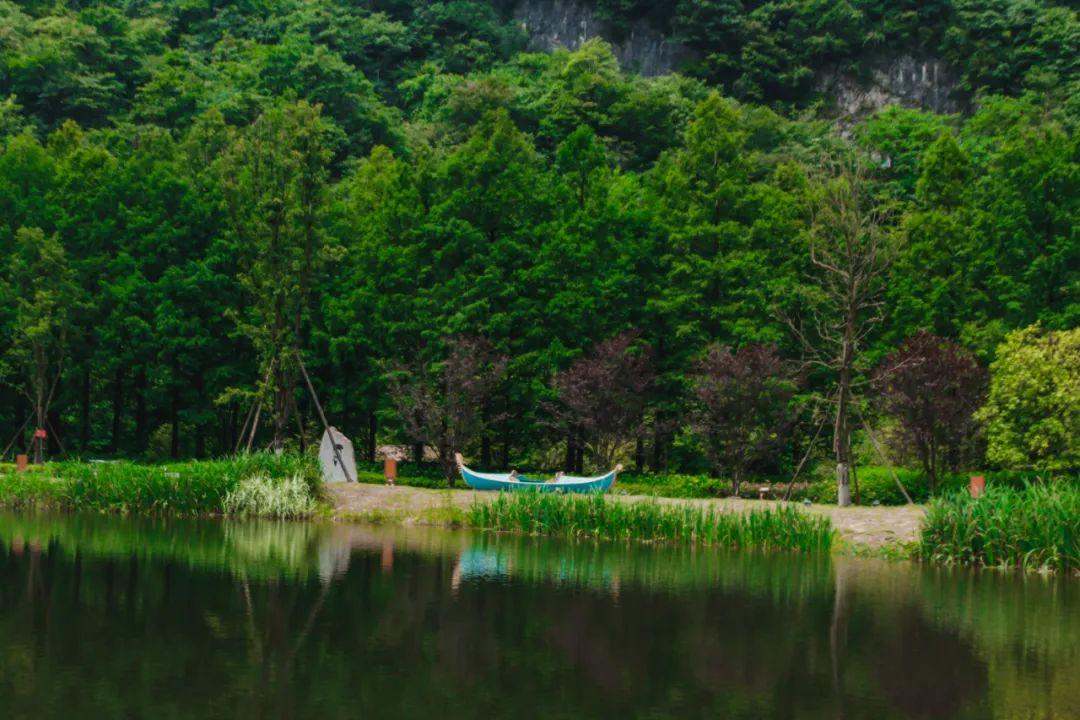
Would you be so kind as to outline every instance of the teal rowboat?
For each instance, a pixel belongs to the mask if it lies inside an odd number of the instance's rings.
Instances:
[[[470,488],[482,491],[507,491],[530,490],[540,492],[575,493],[603,493],[610,489],[616,481],[621,465],[604,475],[593,477],[577,477],[560,475],[549,481],[538,480],[510,473],[483,473],[472,470],[464,465],[460,456],[458,456],[458,467],[463,479]]]

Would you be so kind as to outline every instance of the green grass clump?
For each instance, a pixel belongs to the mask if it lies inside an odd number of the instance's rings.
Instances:
[[[226,495],[223,502],[225,512],[233,515],[266,517],[281,519],[296,519],[308,517],[313,514],[316,508],[316,503],[302,475],[298,474],[282,478],[275,478],[265,474],[257,474],[241,480],[237,486]]]
[[[1005,487],[989,487],[981,498],[972,498],[965,492],[952,493],[931,503],[923,526],[919,553],[925,559],[937,563],[991,567],[1011,567],[1047,572],[1080,571],[1080,488],[1073,484],[1054,483],[1050,484],[1030,484],[1021,490]]]
[[[614,540],[671,541],[741,548],[788,550],[804,552],[828,552],[834,542],[834,532],[828,518],[810,515],[792,507],[758,510],[743,514],[725,513],[712,508],[688,504],[665,504],[655,501],[620,502],[607,499],[602,495],[568,495],[526,492],[501,495],[493,501],[474,503],[467,515],[468,523],[478,528]]]

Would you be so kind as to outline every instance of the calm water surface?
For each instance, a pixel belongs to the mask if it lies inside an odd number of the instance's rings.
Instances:
[[[1080,582],[983,573],[947,572],[894,563],[556,542],[458,532],[271,523],[151,521],[102,517],[0,514],[0,716],[7,718],[514,718],[874,718],[1080,718]]]

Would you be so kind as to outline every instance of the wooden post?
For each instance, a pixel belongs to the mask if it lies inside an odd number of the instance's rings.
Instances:
[[[66,458],[68,454],[65,447],[60,438],[59,434],[49,420],[46,417],[46,423],[48,427],[53,433],[53,438],[56,442],[63,456]]]
[[[28,465],[28,454],[18,454],[16,457],[16,468],[17,472],[26,472]]]
[[[247,434],[249,424],[251,421],[256,409],[256,403],[254,400],[249,407],[249,410],[245,417],[242,427],[238,435],[234,450],[234,454],[238,454],[243,443],[244,439]]]
[[[250,432],[246,446],[246,452],[250,452],[258,428],[261,410],[262,401],[260,399],[257,404],[255,413]]]
[[[799,476],[812,451],[814,444],[819,436],[825,421],[824,416],[819,423],[816,432],[808,445],[805,453],[795,470],[792,477],[787,486],[783,499],[785,501],[789,500],[794,484]]]
[[[336,460],[341,467],[347,482],[352,482],[349,472],[343,461],[333,430],[327,421],[322,407],[306,369],[299,351],[296,351],[296,356],[303,376],[310,394],[319,416],[329,437]]]
[[[886,465],[893,479],[905,498],[908,504],[915,504],[905,487],[899,479],[892,465],[883,452],[864,417],[860,414],[860,420],[875,450],[881,459]]]
[[[0,455],[0,460],[8,455],[7,454],[15,444],[22,434],[24,430],[34,416],[32,412],[25,420],[13,436],[8,444]]]
[[[396,459],[389,456],[385,458],[384,467],[384,475],[387,486],[394,486],[396,482],[397,472]]]

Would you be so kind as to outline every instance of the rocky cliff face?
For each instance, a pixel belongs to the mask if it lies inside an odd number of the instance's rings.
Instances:
[[[889,105],[928,109],[940,113],[956,113],[962,108],[955,96],[956,75],[947,64],[934,58],[918,58],[905,54],[891,57],[879,57],[868,61],[869,70],[866,77],[858,78],[846,74],[822,73],[819,77],[819,87],[822,93],[833,100],[837,116],[843,118],[861,118]]]
[[[626,33],[616,34],[597,14],[590,0],[517,0],[513,5],[512,14],[528,33],[533,49],[547,51],[559,48],[576,49],[588,39],[599,36],[612,43],[615,54],[625,69],[651,76],[673,72],[694,55],[687,47],[669,41],[662,33],[643,23],[632,25]],[[956,76],[944,62],[934,58],[919,58],[906,54],[896,54],[867,59],[867,72],[858,77],[849,74],[826,71],[819,72],[817,81],[820,92],[833,100],[836,116],[843,122],[861,118],[889,105],[898,105],[928,109],[941,113],[952,113],[961,110],[953,96]]]
[[[527,31],[534,49],[548,51],[560,48],[575,50],[588,39],[600,36],[611,42],[616,56],[624,68],[649,76],[672,73],[689,54],[685,47],[668,41],[661,33],[643,24],[636,24],[618,38],[597,14],[590,3],[580,0],[521,0],[514,5],[513,15]]]

